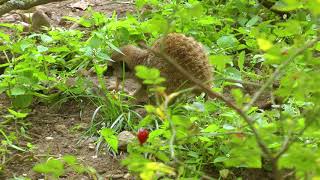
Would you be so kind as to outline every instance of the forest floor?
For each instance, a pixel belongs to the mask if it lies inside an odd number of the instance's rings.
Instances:
[[[127,170],[120,165],[120,157],[115,157],[106,152],[104,153],[96,153],[96,139],[84,137],[84,133],[90,125],[92,115],[95,110],[94,106],[84,102],[69,101],[60,106],[51,107],[47,105],[39,104],[34,105],[33,110],[25,121],[28,123],[25,137],[19,140],[18,146],[26,147],[27,142],[31,142],[35,149],[30,152],[25,153],[20,151],[14,151],[7,157],[3,174],[0,173],[0,179],[6,179],[21,176],[29,177],[33,179],[41,179],[43,176],[32,171],[32,167],[37,163],[44,162],[48,157],[58,158],[64,155],[69,154],[76,156],[81,164],[94,168],[100,176],[106,179],[128,179]],[[105,13],[109,17],[115,10],[118,15],[125,15],[125,13],[134,11],[134,4],[128,1],[96,0],[89,0],[83,1],[76,0],[47,4],[39,7],[51,15],[50,17],[53,22],[53,26],[61,27],[61,18],[64,16],[81,17],[85,13],[85,9],[89,6],[96,11]],[[12,12],[1,17],[0,22],[16,23],[17,21],[21,21],[20,16]],[[72,173],[68,173],[60,179],[91,179],[89,175]],[[0,114],[5,113],[4,110],[11,105],[9,101],[3,94],[0,97]],[[19,125],[9,127],[14,131],[20,131]],[[72,24],[64,24],[64,28],[69,28]]]

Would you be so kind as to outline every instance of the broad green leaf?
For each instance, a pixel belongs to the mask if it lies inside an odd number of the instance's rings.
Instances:
[[[261,38],[258,38],[257,40],[259,48],[264,51],[266,51],[270,49],[271,47],[272,49],[273,44],[269,41],[265,39]]]
[[[15,96],[22,95],[26,93],[26,88],[23,86],[18,85],[14,86],[11,90],[10,89],[11,95]]]
[[[100,133],[105,140],[115,152],[118,152],[118,140],[116,135],[115,137],[113,130],[109,128],[103,128]]]
[[[253,17],[246,23],[246,27],[250,27],[255,25],[260,19],[260,17],[259,16],[255,16]]]
[[[210,63],[215,66],[216,66],[219,71],[223,70],[226,66],[227,64],[231,64],[232,62],[231,56],[221,55],[212,55],[210,56],[209,57]]]
[[[211,124],[202,131],[204,132],[216,132],[219,128],[220,127],[216,124]]]
[[[12,101],[14,102],[12,102],[14,106],[14,107],[19,108],[25,108],[31,105],[33,101],[33,96],[29,94],[24,94],[15,96],[14,97]]]
[[[45,43],[48,43],[53,41],[52,37],[49,36],[45,34],[41,34],[40,36],[41,40]]]
[[[144,80],[143,82],[146,84],[159,84],[165,81],[165,79],[161,77],[160,76],[160,71],[158,69],[154,68],[148,68],[144,66],[140,66],[140,65],[135,67],[136,72],[136,76]]]
[[[65,155],[64,154],[63,159],[68,165],[75,165],[79,162],[77,162],[77,158],[75,156],[69,155]]]
[[[261,168],[261,156],[259,148],[258,148],[254,138],[248,138],[242,139],[235,136],[232,139],[232,148],[230,152],[229,153],[230,157],[226,160],[223,161],[226,166],[233,167],[240,167],[257,168]]]
[[[55,177],[58,178],[60,176],[64,174],[64,167],[63,163],[59,160],[55,159],[48,159],[47,162],[35,165],[33,168],[34,171],[41,173],[47,174],[51,174]]]
[[[47,47],[41,45],[37,46],[38,53],[39,51],[40,53],[48,51],[48,47]]]
[[[228,36],[223,36],[218,39],[217,42],[218,46],[225,49],[230,48],[237,46],[239,42],[238,41],[233,35],[226,35]]]

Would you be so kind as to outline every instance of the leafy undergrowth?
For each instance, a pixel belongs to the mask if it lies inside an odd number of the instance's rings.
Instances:
[[[32,151],[32,145],[28,144],[24,147],[15,145],[23,135],[26,124],[25,119],[31,114],[33,105],[39,103],[49,104],[64,103],[68,99],[91,101],[96,106],[90,126],[86,132],[86,136],[97,136],[98,148],[105,144],[109,151],[115,154],[119,153],[116,134],[123,130],[138,132],[142,128],[150,132],[146,142],[140,143],[136,140],[127,146],[128,156],[122,161],[130,173],[143,179],[172,178],[202,178],[206,179],[219,178],[269,179],[296,178],[316,179],[320,177],[319,125],[320,99],[320,75],[319,11],[320,1],[285,0],[277,2],[232,0],[228,1],[181,1],[137,0],[136,4],[137,14],[128,14],[125,18],[117,19],[115,14],[109,18],[100,13],[89,11],[91,18],[84,17],[79,19],[67,18],[79,24],[84,31],[77,30],[53,29],[43,33],[31,33],[23,36],[21,27],[9,24],[0,24],[15,30],[15,35],[10,35],[0,31],[1,63],[3,73],[0,77],[0,92],[5,94],[11,99],[11,106],[4,111],[0,124],[2,165],[0,168],[5,168],[6,158],[13,151]],[[210,62],[214,68],[214,86],[211,91],[226,95],[228,99],[212,98],[182,96],[188,93],[180,92],[166,95],[161,84],[162,79],[156,69],[137,68],[138,74],[158,98],[157,103],[145,105],[146,116],[142,118],[133,111],[139,106],[127,102],[130,98],[125,92],[111,92],[107,86],[112,71],[110,55],[114,51],[119,51],[118,47],[143,40],[149,45],[162,35],[170,32],[179,32],[195,38],[205,46],[208,52]],[[57,178],[65,173],[64,169],[68,168],[77,173],[95,174],[93,168],[82,166],[71,155],[61,158],[51,158],[47,161],[34,167],[35,171]],[[96,84],[89,80],[90,68],[94,73]],[[5,127],[17,125],[22,128],[14,131]],[[274,6],[268,8],[268,3]]]

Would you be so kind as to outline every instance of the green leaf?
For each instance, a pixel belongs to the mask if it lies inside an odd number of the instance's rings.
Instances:
[[[292,11],[303,7],[303,3],[299,0],[284,0],[282,1],[277,1],[277,2],[274,6],[273,8],[277,9],[281,11]]]
[[[9,35],[4,33],[0,31],[0,39],[5,42],[10,42],[10,36]]]
[[[314,148],[308,147],[303,144],[299,144],[295,143],[290,148],[279,160],[279,167],[282,168],[292,168],[296,169],[298,175],[301,176],[307,172],[314,172],[318,171],[319,173],[320,167],[319,162],[320,152],[318,148]]]
[[[214,159],[213,163],[218,163],[223,162],[228,160],[228,158],[224,156],[220,156],[222,157],[218,157]]]
[[[261,38],[259,38],[258,40],[257,38],[258,45],[261,50],[266,51],[270,49],[271,47],[272,49],[273,44],[269,41],[265,39]]]
[[[103,43],[101,38],[99,38],[97,34],[95,34],[88,40],[88,44],[91,48],[95,49],[100,47]]]
[[[245,101],[244,95],[243,94],[241,90],[239,89],[233,89],[232,88],[231,93],[235,100],[238,106],[239,105],[241,107]]]
[[[48,47],[47,47],[41,45],[37,46],[38,53],[39,52],[42,53],[40,52],[44,52],[48,51]]]
[[[251,138],[242,139],[235,136],[235,137],[232,138],[232,148],[230,152],[229,153],[230,157],[226,160],[224,162],[225,165],[231,167],[244,167],[257,168],[261,168],[261,156],[259,148],[258,148],[254,138],[249,137]]]
[[[315,47],[316,50],[319,51],[320,51],[320,42],[318,42]]]
[[[52,37],[49,36],[45,34],[41,34],[40,36],[41,40],[45,43],[48,43],[53,41]]]
[[[219,71],[223,70],[226,66],[226,64],[232,64],[232,61],[231,56],[221,55],[212,55],[210,56],[209,57],[210,63],[215,66],[216,66]]]
[[[68,47],[64,45],[65,46],[54,47],[50,47],[50,52],[70,52],[71,51]]]
[[[118,48],[110,42],[108,41],[106,42],[109,46],[110,47],[114,50],[122,54],[123,54],[119,48]]]
[[[28,113],[23,113],[15,111],[11,109],[8,109],[9,113],[13,115],[17,118],[23,118],[27,117]]]
[[[225,49],[230,48],[237,46],[239,42],[238,41],[233,35],[227,35],[229,36],[224,36],[220,37],[217,41],[218,46]]]
[[[240,52],[238,60],[237,63],[238,61],[238,66],[240,70],[240,71],[244,71],[243,70],[245,59],[245,51],[241,51],[241,54]]]
[[[210,124],[208,127],[203,130],[203,132],[217,132],[217,131],[219,128],[220,127],[216,124]]]
[[[103,128],[100,133],[105,140],[115,152],[118,152],[118,140],[116,135],[115,137],[113,130],[109,128]]]
[[[33,96],[28,94],[24,94],[22,95],[18,95],[13,97],[13,103],[14,107],[19,108],[24,108],[28,107],[32,104],[33,100]]]
[[[26,92],[26,88],[25,87],[20,85],[18,85],[14,86],[11,90],[12,91],[10,91],[12,96],[24,95]]]
[[[140,65],[135,67],[136,72],[136,76],[144,80],[143,82],[146,84],[159,84],[165,81],[165,79],[161,77],[160,76],[160,71],[158,69],[154,68],[149,68],[144,66],[140,66]]]
[[[40,173],[48,174],[52,175],[56,178],[64,174],[64,166],[62,162],[58,160],[54,159],[48,159],[47,162],[40,164],[35,165],[33,168],[34,171]]]
[[[75,156],[69,155],[65,155],[64,154],[63,159],[68,165],[76,165],[77,163],[77,158]]]
[[[246,23],[246,27],[251,27],[255,25],[260,19],[260,17],[259,16],[255,16],[253,17]]]
[[[222,25],[221,21],[215,17],[209,16],[203,16],[205,17],[201,17],[198,21],[199,24],[204,25],[209,25],[213,24],[218,25]]]

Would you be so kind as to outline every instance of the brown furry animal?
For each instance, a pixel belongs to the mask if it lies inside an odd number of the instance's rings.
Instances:
[[[212,70],[208,60],[208,58],[201,44],[196,41],[191,37],[186,37],[185,35],[177,33],[171,33],[157,40],[152,47],[153,50],[160,52],[160,51],[165,53],[174,60],[193,76],[209,86],[211,86],[212,74]],[[156,56],[148,50],[142,49],[132,45],[126,45],[121,48],[122,54],[117,52],[113,53],[112,58],[115,62],[120,62],[124,61],[130,70],[134,70],[135,65],[142,65],[159,69],[162,77],[166,78],[165,86],[167,87],[166,93],[170,93],[183,88],[189,88],[195,85],[187,80],[188,79],[175,69],[172,65],[168,64],[165,60],[161,58]],[[137,94],[141,94],[141,92],[137,92]]]
[[[31,29],[34,31],[38,31],[42,29],[44,27],[51,27],[51,22],[50,18],[46,15],[44,11],[40,10],[37,10],[33,13],[32,18],[32,22]]]

